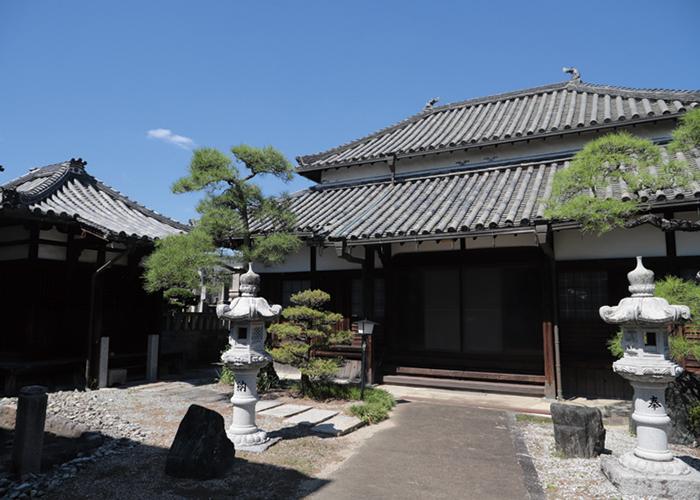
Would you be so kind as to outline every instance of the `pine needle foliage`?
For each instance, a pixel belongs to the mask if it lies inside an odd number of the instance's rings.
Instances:
[[[646,210],[645,194],[665,189],[686,187],[691,181],[697,178],[697,172],[685,163],[676,159],[663,158],[660,148],[649,140],[635,136],[623,131],[601,137],[590,142],[574,156],[568,167],[557,172],[554,177],[551,195],[547,202],[546,217],[553,220],[574,220],[580,223],[583,231],[601,234],[619,227],[623,227],[641,211]],[[607,192],[609,187],[619,185],[623,181],[629,197],[608,197]]]
[[[267,197],[259,187],[251,182],[255,177],[266,175],[287,183],[293,176],[294,168],[280,152],[271,146],[258,148],[243,144],[231,148],[232,158],[215,148],[201,148],[194,150],[187,175],[177,180],[171,188],[174,193],[204,193],[203,197],[196,207],[200,216],[189,234],[168,237],[159,242],[153,255],[146,262],[145,282],[147,291],[163,290],[166,297],[187,295],[194,296],[193,290],[200,285],[200,276],[218,277],[217,268],[228,265],[221,256],[232,251],[237,253],[239,262],[283,263],[287,255],[300,249],[301,241],[293,232],[294,217],[289,208],[289,196]],[[252,226],[256,222],[269,221],[275,230],[266,234],[253,233]],[[179,306],[183,301],[179,299],[171,303]]]
[[[349,344],[353,334],[349,331],[337,329],[337,325],[343,318],[341,314],[328,311],[324,308],[331,298],[329,294],[321,290],[305,290],[292,295],[290,299],[293,306],[283,309],[282,316],[285,321],[271,325],[269,330],[274,338],[275,346],[270,351],[275,361],[296,367],[302,373],[301,392],[305,394],[310,391],[313,383],[319,381],[326,381],[334,375],[339,366],[339,359],[321,358],[314,356],[314,350],[325,350],[334,345]]]
[[[669,146],[670,153],[686,152],[698,147],[700,144],[700,108],[696,108],[686,113],[679,119],[680,125],[674,131],[672,135],[673,139]]]
[[[700,287],[697,283],[672,276],[667,276],[656,283],[655,295],[664,298],[671,304],[687,305],[690,309],[691,315],[691,321],[686,325],[700,328]],[[678,333],[669,336],[669,349],[671,358],[679,362],[688,357],[693,357],[700,362],[700,343],[691,340]],[[617,332],[608,342],[608,349],[614,357],[619,358],[625,354],[622,345],[622,332]]]

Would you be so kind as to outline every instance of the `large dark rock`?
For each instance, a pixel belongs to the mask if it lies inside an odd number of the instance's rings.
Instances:
[[[604,449],[606,432],[603,426],[602,415],[600,409],[578,405],[559,403],[551,403],[550,410],[554,426],[555,441],[557,452],[567,458],[591,458],[599,455]]]
[[[668,441],[673,444],[690,445],[700,441],[700,435],[696,435],[695,431],[690,424],[689,417],[690,410],[695,406],[700,404],[700,377],[685,370],[675,381],[668,386],[665,392],[667,414],[671,420],[668,430]],[[636,424],[630,414],[630,432],[636,433]]]
[[[235,452],[233,443],[226,436],[223,417],[218,413],[198,405],[191,405],[181,422],[167,458],[165,473],[175,477],[201,479],[210,479],[222,476],[232,465],[234,461]]]

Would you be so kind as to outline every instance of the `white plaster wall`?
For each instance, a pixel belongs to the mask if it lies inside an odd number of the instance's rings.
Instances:
[[[113,265],[118,266],[128,266],[128,256],[124,256],[113,262]],[[105,260],[108,261],[123,254],[123,252],[117,252],[105,251]]]
[[[39,244],[38,249],[37,256],[39,259],[65,261],[67,252],[67,247],[63,246],[50,245],[46,244]]]
[[[465,237],[465,245],[466,249],[500,248],[525,247],[536,246],[537,244],[535,233],[525,233],[517,235],[508,234],[495,236],[469,237]],[[397,243],[392,243],[392,255],[404,253],[422,253],[429,252],[459,250],[460,246],[459,238],[432,241],[416,242],[408,242],[403,244]]]
[[[403,244],[397,243],[392,243],[392,255],[395,255],[405,253],[422,253],[440,251],[460,250],[460,245],[459,240],[454,241],[452,240],[441,240],[437,241],[425,241],[420,243],[416,242],[408,242]]]
[[[593,234],[585,234],[575,229],[555,231],[554,236],[554,250],[556,260],[587,260],[611,258],[620,258],[640,256],[651,257],[666,256],[665,237],[663,232],[650,226],[641,226],[633,229],[623,229],[615,230],[600,236]]]
[[[29,245],[12,245],[10,246],[0,247],[0,261],[8,260],[27,259],[29,254]]]
[[[678,231],[675,232],[676,244],[676,254],[679,256],[700,256],[700,232],[686,232]],[[674,218],[694,220],[696,221],[700,220],[700,209],[695,211],[681,212],[674,213]]]
[[[316,254],[316,269],[319,271],[348,270],[361,269],[361,264],[350,262],[337,256],[335,248],[330,247],[326,247],[324,248],[315,248]],[[364,257],[364,248],[349,248],[348,250],[351,255],[360,258]],[[381,267],[381,262],[375,257],[375,267]]]
[[[15,225],[11,226],[0,227],[0,241],[17,241],[22,240],[29,239],[30,235],[29,230],[24,227],[20,225]]]
[[[466,238],[466,249],[495,248],[529,247],[538,245],[535,233],[522,233],[524,234],[508,235],[499,235],[495,237],[491,236],[472,238]]]
[[[289,255],[284,263],[266,266],[264,263],[254,263],[253,266],[254,270],[259,273],[271,273],[294,272],[304,272],[309,271],[310,261],[310,251],[309,247],[304,245],[297,253]]]
[[[464,166],[490,161],[497,164],[505,160],[526,156],[539,155],[578,149],[591,140],[610,131],[602,132],[589,132],[578,135],[573,134],[562,138],[554,137],[543,139],[533,139],[529,142],[523,142],[512,144],[505,144],[436,155],[406,159],[399,159],[396,163],[396,174],[413,173],[457,166],[459,162],[466,162]],[[348,181],[390,175],[386,161],[369,164],[364,164],[327,170],[322,173],[321,183],[330,182]],[[631,130],[635,135],[650,138],[658,138],[670,135],[672,128],[669,124],[638,126]]]
[[[97,250],[91,249],[82,249],[78,259],[79,262],[90,263],[96,263],[97,261],[98,254]],[[145,256],[142,260],[142,263],[145,258]]]
[[[55,227],[48,230],[40,230],[39,237],[40,239],[53,241],[66,242],[67,240],[67,234],[59,231]]]

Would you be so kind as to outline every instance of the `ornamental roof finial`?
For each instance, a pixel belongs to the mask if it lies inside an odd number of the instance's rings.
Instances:
[[[434,105],[438,102],[440,98],[438,97],[434,97],[427,101],[423,109],[425,111],[432,109]]]
[[[579,72],[577,68],[575,67],[563,67],[562,70],[563,72],[571,75],[571,77],[570,81],[575,82],[577,83],[581,81],[581,77]]]

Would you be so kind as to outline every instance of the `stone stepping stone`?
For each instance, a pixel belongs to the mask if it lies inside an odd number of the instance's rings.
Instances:
[[[328,435],[339,436],[349,433],[365,425],[363,421],[358,418],[344,415],[337,415],[332,418],[316,425],[311,430],[315,432]]]
[[[256,412],[260,412],[277,407],[283,405],[283,402],[276,400],[261,400],[256,403]]]
[[[325,410],[321,409],[311,409],[286,419],[284,424],[311,426],[318,424],[331,418],[337,415],[338,411]]]
[[[304,405],[284,404],[283,405],[268,409],[260,413],[260,415],[278,418],[287,418],[310,409],[312,407]]]

